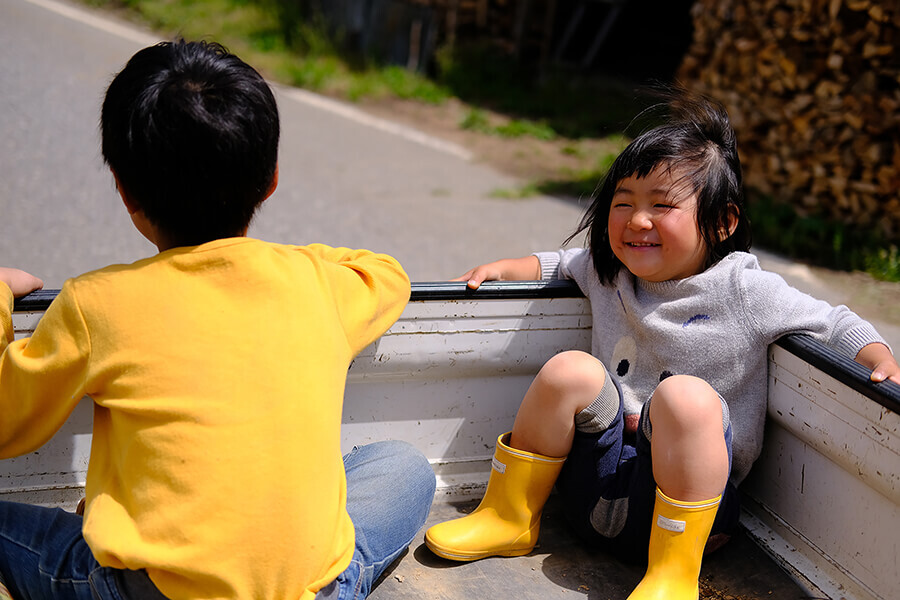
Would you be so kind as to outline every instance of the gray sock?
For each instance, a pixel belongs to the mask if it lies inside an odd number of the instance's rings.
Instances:
[[[598,433],[607,429],[615,418],[618,412],[620,402],[618,390],[607,373],[606,380],[600,392],[594,401],[575,416],[576,430],[588,433]]]

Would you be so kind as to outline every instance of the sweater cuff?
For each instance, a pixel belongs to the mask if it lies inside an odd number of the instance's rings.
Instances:
[[[541,252],[533,254],[539,259],[541,270],[541,280],[547,281],[560,279],[559,271],[560,261],[560,255],[556,252]]]
[[[871,325],[866,324],[856,327],[845,332],[837,346],[838,349],[854,359],[864,346],[874,343],[881,343],[888,347],[893,354],[893,350],[890,346],[877,332]]]

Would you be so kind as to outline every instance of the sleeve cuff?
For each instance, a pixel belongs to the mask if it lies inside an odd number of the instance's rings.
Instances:
[[[860,350],[865,346],[874,343],[881,343],[888,347],[893,354],[893,350],[890,346],[877,332],[872,326],[867,324],[851,329],[845,333],[838,345],[838,349],[842,351],[851,357],[856,357]]]
[[[0,302],[3,302],[4,306],[8,307],[9,312],[12,312],[14,304],[14,296],[11,290],[8,285],[4,282],[0,282]]]
[[[541,252],[533,254],[539,259],[541,270],[541,280],[547,281],[560,279],[559,271],[560,263],[560,256],[558,252]]]

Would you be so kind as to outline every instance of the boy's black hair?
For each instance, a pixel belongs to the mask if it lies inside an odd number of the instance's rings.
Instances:
[[[632,141],[617,158],[599,185],[594,199],[577,229],[567,241],[587,230],[587,244],[591,251],[594,265],[600,279],[603,283],[612,283],[623,265],[612,251],[608,233],[608,217],[613,196],[620,181],[631,176],[643,178],[660,166],[669,169],[679,186],[697,195],[697,221],[700,234],[708,250],[705,269],[732,252],[749,250],[751,243],[750,224],[744,208],[742,176],[735,135],[725,108],[714,100],[679,89],[665,92],[671,114],[666,122],[645,132]],[[731,215],[736,217],[737,224],[732,234],[727,236]]]
[[[173,245],[194,245],[243,233],[273,185],[277,167],[277,152],[280,129],[276,101],[270,89],[258,72],[217,43],[176,41],[160,43],[137,52],[113,80],[106,93],[101,112],[102,155],[126,193]]]

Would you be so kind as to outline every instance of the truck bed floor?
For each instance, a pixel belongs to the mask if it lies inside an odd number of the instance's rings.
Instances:
[[[459,503],[436,502],[425,526],[406,554],[385,573],[369,597],[374,600],[464,600],[476,599],[545,600],[560,597],[576,598],[580,596],[589,600],[625,600],[643,576],[644,567],[625,563],[606,553],[589,548],[577,540],[559,513],[552,495],[543,515],[539,546],[529,555],[512,558],[495,557],[467,563],[457,563],[440,558],[431,553],[424,544],[424,530],[433,524],[457,517],[474,509],[478,500]],[[731,541],[704,561],[701,573],[701,600],[800,600],[810,597],[741,530]]]

